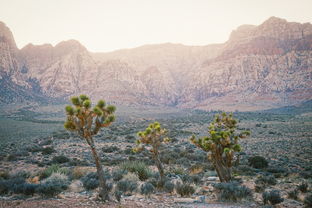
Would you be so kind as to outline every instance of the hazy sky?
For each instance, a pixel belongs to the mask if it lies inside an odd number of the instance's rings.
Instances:
[[[91,51],[109,51],[118,49],[135,47],[147,44],[170,42],[191,45],[203,45],[224,42],[228,39],[231,31],[243,24],[260,24],[271,16],[281,17],[290,21],[303,22],[312,22],[312,0],[195,0],[0,0],[0,18],[12,31],[19,49],[29,43],[37,44],[50,43],[54,45],[63,40],[74,39],[78,40]]]

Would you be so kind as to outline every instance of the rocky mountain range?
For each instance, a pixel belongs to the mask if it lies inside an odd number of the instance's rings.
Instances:
[[[170,43],[151,45],[105,53],[94,53],[90,52],[76,40],[64,41],[54,46],[49,44],[39,45],[28,44],[22,49],[17,48],[11,31],[5,24],[0,22],[0,102],[9,103],[23,100],[54,99],[66,99],[70,96],[81,93],[85,93],[96,99],[103,98],[115,103],[134,105],[157,105],[174,106],[184,108],[238,110],[252,110],[265,109],[298,104],[312,99],[312,26],[309,22],[303,24],[291,22],[275,17],[271,17],[259,26],[245,25],[239,27],[231,33],[229,40],[225,43],[203,46],[188,46]]]

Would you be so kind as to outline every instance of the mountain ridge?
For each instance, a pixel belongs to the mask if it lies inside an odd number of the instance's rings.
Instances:
[[[253,110],[280,107],[300,103],[312,98],[312,26],[309,22],[303,24],[290,22],[273,16],[258,26],[248,25],[242,25],[232,32],[228,41],[224,43],[201,46],[190,46],[168,43],[146,45],[131,49],[123,49],[111,52],[99,53],[90,52],[77,40],[63,41],[54,46],[47,44],[37,46],[30,44],[16,51],[8,49],[12,43],[2,40],[0,42],[0,54],[3,58],[0,64],[0,73],[11,71],[10,78],[12,82],[33,91],[32,85],[26,80],[34,80],[40,86],[42,94],[51,98],[66,98],[75,94],[83,93],[90,94],[93,99],[103,97],[116,103],[142,105],[167,105],[185,108],[197,108],[207,110],[215,109],[234,110]],[[8,67],[16,59],[16,67]]]

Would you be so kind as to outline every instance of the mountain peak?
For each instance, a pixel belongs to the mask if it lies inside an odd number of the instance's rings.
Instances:
[[[271,17],[267,19],[267,20],[262,23],[263,24],[268,24],[283,23],[287,23],[287,21],[288,20],[284,19],[278,17],[272,16]]]
[[[11,49],[16,50],[17,50],[17,48],[13,35],[11,31],[6,25],[6,24],[0,21],[0,42],[7,42],[9,45]]]
[[[69,39],[71,40],[63,41],[61,42],[56,45],[55,48],[57,51],[63,54],[73,52],[78,52],[87,51],[87,49],[78,41],[73,39]]]

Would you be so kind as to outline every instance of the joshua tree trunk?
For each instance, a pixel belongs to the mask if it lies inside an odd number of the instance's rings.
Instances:
[[[232,178],[231,173],[231,168],[227,167],[226,166],[221,163],[223,162],[215,161],[214,164],[214,166],[216,170],[218,175],[221,182],[227,182],[231,181]]]
[[[155,159],[156,165],[159,171],[160,177],[161,182],[164,182],[164,172],[163,167],[159,158],[157,154],[155,157]]]
[[[165,179],[164,174],[164,170],[161,162],[159,156],[158,152],[158,148],[154,146],[153,150],[154,154],[154,159],[160,175],[160,183],[164,183],[165,180],[163,179]]]
[[[97,172],[99,180],[99,187],[100,185],[99,196],[100,198],[105,201],[109,200],[109,191],[110,191],[108,186],[107,186],[105,178],[104,173],[101,162],[96,150],[92,137],[89,137],[87,141],[91,149],[93,157],[95,161]]]

